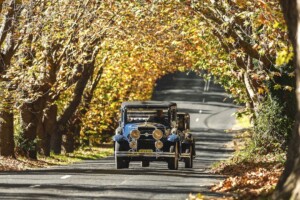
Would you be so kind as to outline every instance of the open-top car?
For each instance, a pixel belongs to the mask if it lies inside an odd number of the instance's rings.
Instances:
[[[116,133],[113,138],[115,145],[115,164],[117,169],[128,168],[130,161],[142,161],[142,167],[148,167],[151,161],[164,161],[168,163],[168,168],[174,170],[178,169],[179,150],[180,140],[177,130],[177,104],[172,102],[148,101],[137,101],[135,102],[124,102],[121,106],[121,118],[119,126],[116,130]]]
[[[180,137],[180,156],[181,160],[185,162],[185,168],[192,168],[193,166],[193,159],[195,155],[195,140],[190,132],[190,116],[188,113],[184,113],[181,112],[177,113],[178,125],[178,129]]]

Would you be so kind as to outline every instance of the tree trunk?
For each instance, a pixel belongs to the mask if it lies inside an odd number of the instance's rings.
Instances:
[[[33,104],[31,103],[25,103],[27,104],[23,104],[21,108],[21,114],[22,134],[24,142],[24,146],[22,146],[22,149],[25,154],[30,158],[35,159],[37,159],[36,146],[35,141],[38,122],[36,120],[34,112],[35,114],[35,112],[33,108]]]
[[[90,107],[91,102],[93,98],[93,96],[98,84],[101,79],[103,73],[103,69],[104,67],[102,66],[97,73],[96,77],[95,78],[89,91],[86,91],[84,95],[82,96],[84,97],[83,99],[82,108],[73,115],[74,116],[72,121],[69,125],[68,129],[71,134],[72,132],[73,137],[72,139],[74,143],[74,147],[72,148],[77,149],[80,145],[80,140],[81,122],[82,124],[81,118],[85,116],[88,111]],[[106,56],[103,60],[103,64],[105,64],[107,58]]]
[[[47,113],[47,118],[46,116],[44,121],[45,125],[45,128],[48,135],[50,135],[50,149],[53,150],[54,153],[60,152],[61,150],[61,143],[62,138],[57,135],[57,105],[55,104],[53,104],[46,113]]]
[[[66,134],[65,141],[63,141],[63,143],[66,153],[73,153],[75,149],[74,146],[75,148],[74,143],[75,145],[75,140],[73,132],[67,132]]]
[[[44,128],[42,121],[41,123],[38,123],[37,128],[37,139],[38,137],[37,146],[37,150],[39,154],[43,155],[48,156],[50,155],[50,151],[48,151],[48,147],[47,146],[48,142],[50,139],[47,135]]]
[[[42,124],[43,111],[45,107],[45,102],[44,98],[40,97],[36,101],[28,103],[24,103],[21,107],[21,119],[22,131],[24,142],[23,150],[29,158],[36,159],[37,159],[37,142],[42,138],[37,138],[37,134],[38,128],[42,130],[41,124]]]
[[[8,0],[1,3],[1,8],[4,10],[1,10],[0,38],[0,60],[1,58],[0,67],[0,84],[2,85],[4,77],[5,72],[10,66],[11,60],[17,48],[15,48],[14,36],[14,27],[17,22],[17,17],[21,14],[21,9],[17,11],[16,0]],[[3,106],[2,110],[0,110],[0,155],[5,156],[10,156],[15,157],[14,152],[14,146],[15,148],[14,139],[14,120],[12,108],[9,101],[5,102],[1,102],[1,106]],[[8,82],[3,84],[6,85],[5,89],[10,89]],[[6,9],[2,8],[3,5]],[[4,88],[0,88],[1,91]]]
[[[54,154],[61,154],[62,146],[61,148],[62,142],[62,137],[61,132],[57,129],[59,129],[57,125],[57,128],[56,129],[51,136],[51,149],[52,149]]]
[[[253,88],[252,89],[251,82],[249,76],[250,75],[246,72],[245,71],[243,75],[244,81],[244,83],[246,87],[247,93],[248,96],[251,101],[251,107],[253,107],[254,111],[255,116],[257,113],[259,103],[258,102],[257,95]]]
[[[257,92],[257,85],[249,76],[248,70],[249,71],[251,71],[253,68],[252,58],[249,55],[246,61],[245,59],[246,66],[246,70],[243,75],[243,79],[246,89],[247,94],[249,98],[251,101],[251,107],[253,107],[253,112],[255,118],[257,116],[257,112],[259,108],[259,100]]]
[[[5,108],[1,111],[0,112],[0,155],[5,156],[10,156],[15,158],[14,149],[15,145],[14,140],[14,119],[13,114],[10,107],[9,106],[5,106]]]
[[[38,149],[39,153],[46,156],[50,156],[50,149],[51,137],[54,133],[56,130],[56,123],[57,111],[57,107],[56,105],[49,106],[51,107],[45,110],[43,119],[42,123],[39,124],[37,134],[40,139],[40,140],[38,143]]]
[[[296,79],[297,87],[296,85],[297,107],[297,113],[295,127],[293,132],[292,139],[290,140],[284,172],[281,176],[273,196],[274,199],[279,200],[291,199],[295,200],[300,199],[300,134],[300,96],[300,54],[299,50],[300,46],[300,26],[298,26],[299,18],[300,4],[300,0],[280,0],[284,15],[286,21],[288,26],[289,36],[292,42],[294,49],[294,64],[296,71]]]
[[[74,127],[73,127],[72,131],[73,129],[74,139],[74,149],[78,149],[79,148],[81,143],[80,142],[81,123],[81,119],[80,121],[79,119],[75,121],[76,126]]]
[[[73,95],[72,99],[67,107],[64,111],[60,118],[59,118],[57,126],[58,126],[57,133],[57,137],[61,138],[63,136],[62,135],[66,134],[68,130],[68,124],[76,111],[81,102],[84,91],[88,82],[88,81],[92,75],[94,70],[95,60],[93,60],[93,62],[85,64],[83,68],[82,76],[81,77],[76,84],[74,91],[74,95]],[[59,154],[61,153],[61,148],[59,149],[58,147],[58,151],[54,151],[54,153]],[[60,147],[62,143],[62,141],[63,140],[59,139],[60,145]]]

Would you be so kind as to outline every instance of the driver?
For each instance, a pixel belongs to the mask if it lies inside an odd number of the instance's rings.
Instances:
[[[156,113],[156,115],[153,119],[154,122],[163,123],[161,124],[167,125],[168,124],[165,118],[165,116],[163,112],[163,110],[157,110]]]

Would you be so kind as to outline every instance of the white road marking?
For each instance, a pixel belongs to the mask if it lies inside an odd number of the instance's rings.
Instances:
[[[63,176],[59,179],[66,179],[71,177],[71,175],[66,175],[64,176]]]
[[[32,185],[28,187],[32,188],[41,187],[39,186],[41,185]]]

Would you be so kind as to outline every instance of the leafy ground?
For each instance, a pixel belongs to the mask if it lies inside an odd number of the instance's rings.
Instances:
[[[93,148],[86,148],[73,152],[75,153],[70,153],[61,155],[57,155],[51,154],[51,156],[49,157],[38,156],[38,160],[32,160],[18,155],[16,159],[10,158],[5,158],[0,156],[0,171],[19,171],[36,168],[42,168],[49,167],[55,165],[65,165],[70,164],[75,162],[79,162],[83,160],[94,159],[98,159],[106,157],[113,154],[113,150],[114,149],[106,147],[108,148],[91,147]]]
[[[238,132],[234,140],[228,147],[233,148],[236,150],[235,154],[228,160],[215,164],[212,169],[212,173],[225,175],[228,177],[219,183],[211,187],[211,191],[224,194],[224,198],[216,198],[217,200],[230,200],[237,199],[248,200],[258,199],[265,200],[269,199],[274,189],[283,170],[283,165],[285,161],[285,154],[277,152],[264,155],[261,155],[255,151],[255,147],[252,147],[250,136],[252,130],[250,124],[244,119],[238,122],[238,126],[246,129]],[[201,200],[210,199],[199,193],[195,195],[191,194],[187,200]]]
[[[251,161],[243,161],[233,162],[231,159],[231,162],[223,163],[213,170],[214,174],[215,173],[221,174],[229,176],[225,180],[216,185],[211,188],[212,191],[224,193],[231,196],[232,199],[268,199],[274,190],[283,169],[283,163],[274,155],[269,155],[265,156],[259,157]]]
[[[270,199],[271,195],[274,190],[280,176],[283,170],[284,155],[268,154],[268,155],[253,157],[252,159],[241,157],[240,152],[233,157],[229,160],[219,163],[212,169],[212,173],[220,174],[228,176],[226,179],[215,185],[211,187],[211,191],[219,193],[224,194],[224,198],[214,198],[220,200],[233,200],[237,199],[246,200],[255,200],[253,199],[265,200]],[[201,194],[194,195],[190,194],[188,200],[203,200],[210,199]]]

